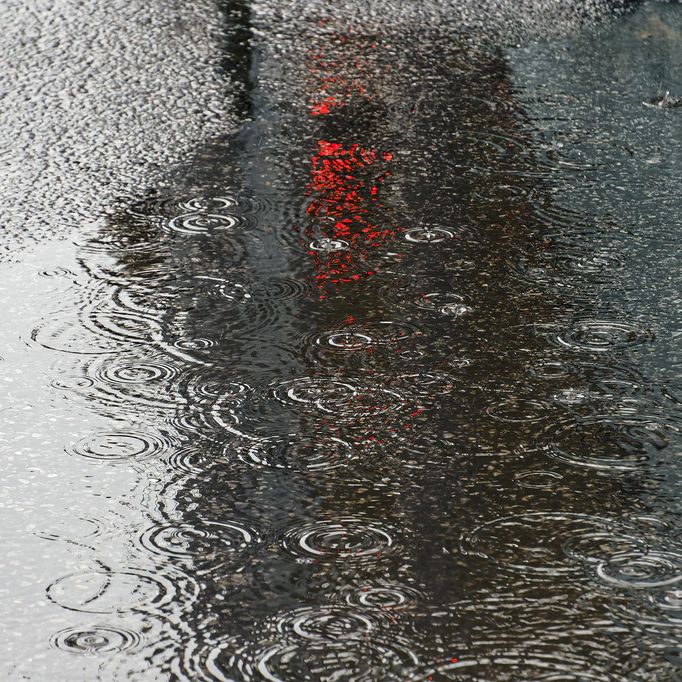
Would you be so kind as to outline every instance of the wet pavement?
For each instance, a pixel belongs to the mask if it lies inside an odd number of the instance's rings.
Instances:
[[[679,191],[682,174],[682,109],[661,104],[682,96],[682,6],[651,2],[595,22],[584,13],[543,14],[555,32],[505,32],[515,12],[502,4],[482,23],[446,20],[453,8],[383,16],[380,6],[235,2],[213,8],[189,4],[210,23],[211,44],[188,40],[212,56],[204,70],[189,55],[165,62],[153,40],[146,58],[189,73],[188,101],[200,100],[205,77],[224,114],[204,118],[190,106],[176,119],[161,105],[167,136],[140,138],[139,164],[128,125],[120,124],[121,154],[97,148],[136,173],[107,187],[98,171],[49,172],[36,184],[54,214],[34,216],[24,196],[22,215],[35,232],[8,221],[0,290],[5,323],[0,329],[2,480],[2,678],[10,680],[312,680],[664,681],[682,680],[682,538],[679,495],[682,436],[682,316]],[[199,19],[173,23],[171,11],[162,25],[191,36]],[[93,198],[82,215],[71,210],[85,196]],[[1,196],[14,197],[15,185],[0,183]]]

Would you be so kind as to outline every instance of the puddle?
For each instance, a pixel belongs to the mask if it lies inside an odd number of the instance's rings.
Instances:
[[[0,291],[5,323],[0,329],[3,550],[3,679],[126,680],[675,680],[679,674],[682,566],[679,495],[682,409],[679,186],[682,179],[682,111],[671,105],[682,93],[682,7],[652,2],[589,22],[602,3],[588,3],[582,18],[553,6],[536,24],[556,23],[556,32],[512,37],[464,20],[465,6],[413,9],[345,4],[335,13],[317,2],[245,3],[233,1],[212,16],[207,58],[228,95],[221,136],[178,114],[179,141],[129,184],[118,186],[116,201],[97,182],[87,190],[101,197],[102,210],[33,234],[34,247],[9,228]],[[196,15],[208,6],[171,7],[195,44],[167,67],[197,58]],[[171,26],[152,11],[143,14],[161,33]],[[500,1],[496,19],[511,22],[513,10]],[[75,174],[69,196],[80,196],[82,177]]]

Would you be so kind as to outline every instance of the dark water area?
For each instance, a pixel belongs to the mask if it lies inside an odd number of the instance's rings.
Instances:
[[[682,446],[681,109],[668,105],[682,95],[682,6],[652,2],[560,37],[502,41],[430,23],[366,28],[364,17],[285,21],[237,0],[225,4],[224,62],[240,125],[237,133],[213,140],[138,199],[73,242],[52,243],[4,268],[5,327],[0,337],[4,386],[3,445],[3,680],[260,680],[665,681],[682,680],[682,533],[679,498]]]

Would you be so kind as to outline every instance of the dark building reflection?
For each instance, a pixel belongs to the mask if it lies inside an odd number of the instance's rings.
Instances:
[[[360,26],[260,27],[251,35],[248,4],[228,3],[230,27],[224,62],[239,92],[236,108],[244,123],[235,135],[201,151],[193,162],[173,174],[172,189],[149,198],[110,225],[102,243],[117,248],[105,277],[121,288],[126,304],[160,321],[151,345],[175,367],[173,410],[160,413],[182,441],[182,471],[157,501],[164,523],[184,524],[209,536],[188,532],[184,568],[201,576],[201,594],[186,618],[182,648],[197,653],[173,668],[180,677],[206,664],[218,676],[270,674],[288,679],[378,679],[458,665],[462,660],[510,654],[497,679],[518,679],[513,664],[623,675],[628,664],[598,651],[630,635],[612,626],[605,606],[580,569],[627,545],[629,534],[599,520],[627,515],[637,490],[627,471],[649,452],[636,438],[626,443],[610,420],[585,437],[604,401],[621,399],[629,367],[603,361],[592,337],[568,357],[560,335],[591,315],[595,295],[591,279],[565,270],[565,244],[552,220],[552,161],[534,148],[503,57],[442,30],[369,34]],[[586,467],[566,465],[586,444],[597,450],[624,463],[623,476],[603,475],[593,451]],[[321,631],[312,634],[281,615],[308,609]],[[582,531],[593,546],[563,551],[561,532]],[[386,601],[363,610],[374,593]],[[581,216],[562,217],[578,230]]]

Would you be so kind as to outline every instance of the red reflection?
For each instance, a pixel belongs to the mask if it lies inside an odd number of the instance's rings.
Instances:
[[[372,80],[369,75],[370,68],[363,56],[372,53],[377,46],[375,41],[361,37],[352,37],[331,33],[326,36],[326,44],[316,51],[309,54],[307,65],[309,74],[308,83],[310,111],[312,116],[326,115],[336,109],[346,105],[355,95],[368,100],[372,99]]]
[[[381,222],[380,187],[389,175],[393,152],[367,148],[358,143],[320,139],[311,161],[311,177],[306,190],[311,198],[307,208],[309,219],[305,234],[311,246],[309,253],[313,260],[320,298],[325,298],[333,288],[371,276],[376,272],[367,261],[371,251],[383,244],[395,234],[395,226]],[[373,99],[367,67],[359,55],[364,50],[372,50],[377,46],[373,42],[357,45],[344,36],[330,36],[330,48],[336,51],[333,58],[327,57],[319,50],[310,56],[310,84],[312,91],[309,101],[311,118],[335,113],[347,106],[353,98],[368,101]]]

